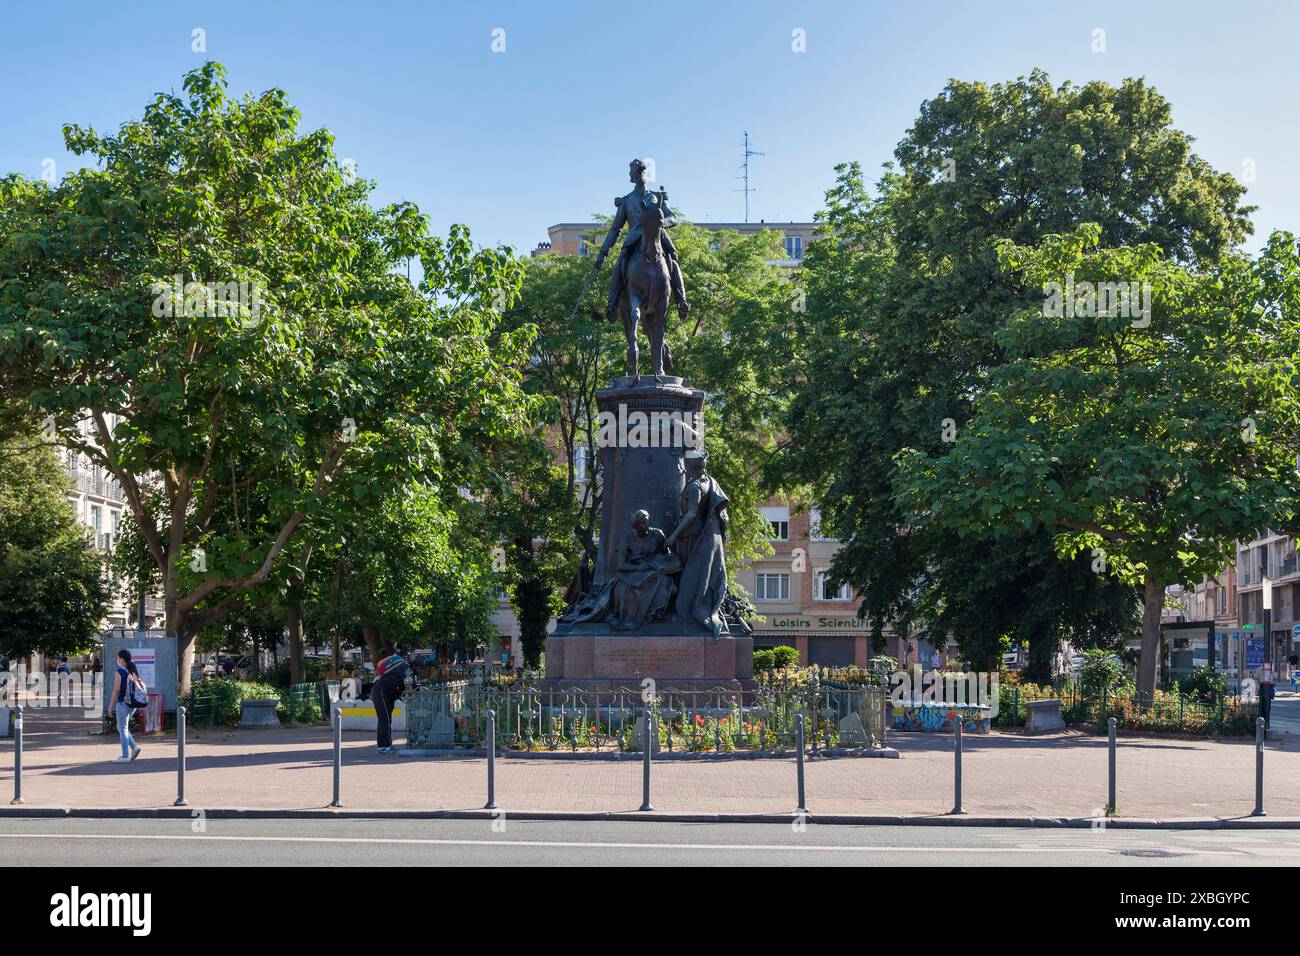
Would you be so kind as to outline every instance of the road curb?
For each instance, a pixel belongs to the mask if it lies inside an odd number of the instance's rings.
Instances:
[[[516,820],[592,822],[749,823],[790,824],[797,816],[793,813],[677,813],[665,811],[512,811],[508,807],[495,810],[471,809],[411,810],[303,808],[290,809],[169,807],[124,808],[4,806],[0,808],[0,820],[22,818],[107,819],[192,819],[200,810],[207,819],[281,820],[308,819],[403,819],[494,820],[503,816]],[[1300,829],[1300,818],[1243,817],[1235,818],[1099,818],[1063,816],[893,815],[821,814],[813,812],[804,816],[805,822],[828,825],[1112,829],[1207,830],[1230,829]]]

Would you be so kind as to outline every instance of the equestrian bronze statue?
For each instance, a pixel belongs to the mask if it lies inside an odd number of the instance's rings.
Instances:
[[[689,310],[675,248],[666,230],[676,222],[664,190],[650,191],[645,188],[645,163],[634,159],[629,166],[634,189],[626,195],[615,200],[617,211],[606,240],[596,258],[596,268],[600,267],[626,225],[627,229],[611,278],[606,317],[612,322],[616,314],[621,316],[627,341],[629,373],[635,382],[639,382],[639,351],[636,330],[643,326],[651,343],[650,367],[656,381],[672,369],[671,354],[665,340],[666,313],[672,297],[676,297],[679,315],[684,318]]]

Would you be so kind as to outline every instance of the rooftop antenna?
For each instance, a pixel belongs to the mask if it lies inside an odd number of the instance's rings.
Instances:
[[[751,156],[764,156],[765,153],[751,149],[747,129],[744,133],[744,145],[742,169],[742,177],[736,177],[742,179],[744,184],[742,190],[736,190],[743,192],[745,209],[744,222],[749,223],[749,195],[751,191],[756,191],[756,187],[751,188],[749,184],[749,161]]]

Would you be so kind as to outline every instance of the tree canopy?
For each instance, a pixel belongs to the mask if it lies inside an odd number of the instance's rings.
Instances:
[[[1059,612],[1034,627],[1039,640],[1060,641],[1065,621],[1093,621],[1096,639],[1115,639],[1134,623],[1135,595],[1116,594],[1117,578],[1089,583],[1071,557],[1056,553],[1051,534],[1035,523],[1017,525],[1016,534],[961,535],[939,524],[916,524],[895,497],[896,457],[906,448],[939,457],[953,436],[962,434],[1006,351],[1000,333],[1011,318],[1041,302],[1042,292],[1000,265],[997,245],[1006,239],[1027,246],[1092,221],[1104,247],[1155,243],[1174,263],[1213,265],[1249,233],[1248,207],[1241,204],[1242,186],[1192,153],[1190,137],[1172,126],[1169,103],[1142,80],[1053,86],[1041,70],[1015,81],[990,85],[955,80],[925,104],[871,194],[857,165],[842,165],[804,264],[808,311],[799,317],[798,386],[786,420],[790,441],[772,469],[777,481],[806,484],[822,504],[822,525],[846,542],[831,570],[858,588],[878,642],[886,625],[920,626],[939,638],[950,636],[988,662],[1015,620],[1032,621],[1034,608],[1024,587],[1023,569],[1037,568],[1060,599]],[[1010,618],[986,613],[990,607],[1012,609]]]
[[[895,489],[914,526],[940,525],[963,535],[1007,535],[1011,529],[1049,528],[1058,551],[1067,557],[1086,552],[1097,570],[1143,586],[1146,607],[1139,689],[1150,700],[1155,688],[1160,616],[1166,586],[1216,574],[1235,553],[1235,541],[1267,527],[1288,527],[1300,500],[1300,327],[1294,313],[1300,301],[1300,248],[1292,236],[1276,233],[1259,259],[1228,256],[1212,269],[1196,273],[1167,260],[1156,245],[1097,249],[1100,229],[1088,224],[1070,235],[1050,237],[1035,248],[1003,244],[1002,261],[1030,287],[1072,289],[1073,307],[1050,301],[1011,317],[998,336],[1007,359],[994,370],[970,420],[944,455],[908,450],[901,453]],[[1089,300],[1093,291],[1123,283],[1136,293],[1128,308]],[[1141,295],[1143,310],[1131,307]]]
[[[22,657],[38,652],[48,655],[69,654],[89,647],[105,614],[109,597],[103,560],[68,502],[71,481],[59,461],[38,435],[29,434],[0,441],[0,653]]]
[[[374,187],[337,163],[328,130],[299,131],[299,115],[281,89],[235,99],[227,96],[224,69],[211,62],[186,75],[183,95],[162,94],[112,135],[68,125],[63,132],[69,149],[95,161],[52,186],[14,176],[0,180],[0,383],[43,415],[52,415],[61,440],[102,465],[122,484],[132,517],[161,576],[168,622],[182,638],[182,685],[188,685],[194,633],[236,608],[275,574],[296,575],[312,543],[302,530],[333,494],[369,501],[415,478],[441,486],[474,485],[493,447],[515,439],[529,416],[529,401],[519,387],[530,332],[498,334],[495,304],[516,294],[523,270],[507,249],[476,249],[462,226],[443,238],[430,235],[426,218],[408,202],[374,209],[367,198]],[[413,286],[401,266],[417,260],[424,278]],[[83,440],[76,425],[88,417],[94,441]],[[359,439],[366,439],[368,454],[354,454]]]

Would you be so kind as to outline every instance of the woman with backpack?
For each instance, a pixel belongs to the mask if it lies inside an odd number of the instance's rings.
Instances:
[[[122,752],[113,762],[124,763],[135,759],[141,752],[130,730],[130,723],[140,705],[136,703],[142,696],[147,706],[147,691],[128,650],[120,649],[117,656],[117,666],[112,695],[114,710]]]
[[[391,755],[397,752],[392,743],[391,721],[393,712],[405,689],[405,681],[410,669],[399,648],[395,653],[379,661],[375,668],[376,678],[369,695],[376,713],[378,753]]]

